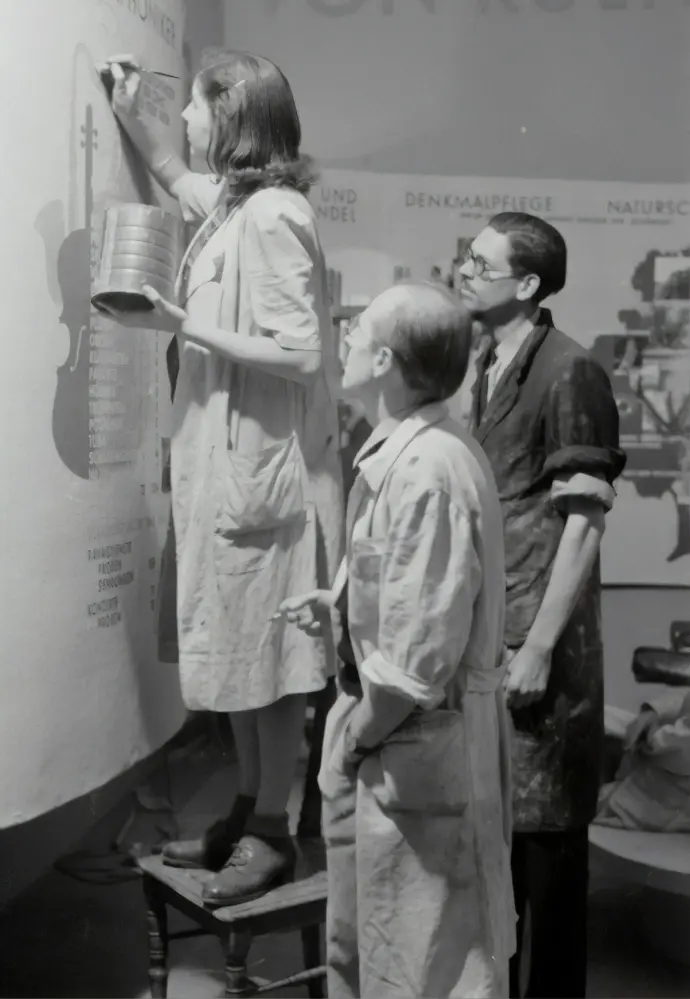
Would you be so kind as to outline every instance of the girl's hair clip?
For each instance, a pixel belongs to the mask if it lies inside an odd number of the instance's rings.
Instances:
[[[220,92],[224,94],[229,95],[236,89],[244,87],[246,83],[245,78],[233,84],[223,84],[219,85]]]

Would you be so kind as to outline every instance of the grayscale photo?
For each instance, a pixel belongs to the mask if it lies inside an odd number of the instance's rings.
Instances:
[[[340,999],[680,999],[690,993],[690,0],[5,0],[0,9],[5,138],[0,283],[8,351],[0,375],[2,686],[0,705],[0,999],[197,999],[252,996]]]

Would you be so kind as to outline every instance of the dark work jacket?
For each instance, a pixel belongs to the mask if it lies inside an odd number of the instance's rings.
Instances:
[[[487,352],[479,353],[473,400],[473,431],[493,467],[504,514],[507,595],[506,644],[511,651],[522,647],[541,605],[564,528],[566,513],[550,500],[553,478],[584,471],[613,483],[624,467],[625,457],[619,446],[618,412],[606,372],[584,347],[553,327],[550,311],[541,309],[536,326],[502,376],[480,420],[479,391]],[[513,738],[514,829],[519,832],[576,828],[590,823],[596,810],[603,743],[603,656],[600,619],[600,576],[598,560],[554,652],[545,697],[530,707],[512,712]]]

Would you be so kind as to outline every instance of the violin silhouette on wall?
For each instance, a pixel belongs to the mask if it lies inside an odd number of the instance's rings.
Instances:
[[[83,479],[89,479],[89,379],[90,375],[89,346],[91,327],[91,279],[94,248],[92,234],[93,198],[93,156],[97,143],[97,131],[94,127],[92,104],[87,104],[77,133],[76,121],[72,121],[70,141],[70,218],[65,220],[62,202],[52,202],[43,209],[36,220],[36,228],[44,240],[49,289],[54,300],[62,305],[60,321],[68,329],[70,346],[66,360],[58,369],[52,421],[54,445],[62,461],[73,474]],[[83,183],[83,224],[64,235],[66,220],[71,226],[76,223],[78,211],[75,201],[77,182],[77,151],[79,144],[84,150]],[[88,47],[80,43],[75,50],[72,89],[72,108],[76,110],[76,94],[79,60],[92,62]]]
[[[123,192],[128,199],[152,200],[152,187],[112,117],[93,54],[83,41],[75,47],[73,58],[69,160],[69,193],[66,212],[62,201],[51,201],[37,216],[35,228],[43,238],[49,291],[55,303],[61,307],[60,321],[69,331],[69,351],[63,364],[58,368],[52,418],[52,432],[56,450],[64,465],[81,479],[97,479],[105,468],[128,462],[141,443],[141,393],[138,386],[141,344],[113,323],[97,315],[91,305],[92,283],[98,268],[101,238],[98,224],[106,206],[117,201]],[[92,333],[104,334],[119,355],[116,382],[101,384],[92,362]],[[113,142],[111,156],[106,148],[97,164],[108,172],[99,182],[98,204],[94,195],[96,158],[99,137],[94,122],[94,106],[101,98],[106,121],[113,134],[107,136],[106,146]],[[90,457],[100,445],[119,455],[113,462],[95,463]],[[123,183],[134,190],[119,191]]]

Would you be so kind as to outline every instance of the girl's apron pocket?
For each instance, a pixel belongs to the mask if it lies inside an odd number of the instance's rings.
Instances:
[[[293,436],[269,446],[256,454],[248,455],[231,450],[220,456],[216,476],[217,493],[214,535],[216,570],[223,575],[243,575],[264,569],[303,530],[308,511],[308,479],[297,438]]]
[[[218,463],[218,502],[215,527],[216,533],[230,539],[245,533],[277,527],[305,517],[309,495],[308,478],[297,437],[293,435],[290,439],[278,441],[256,454],[249,455],[227,450]]]
[[[216,570],[220,575],[244,575],[257,572],[267,567],[280,547],[286,532],[274,527],[261,530],[247,531],[234,537],[229,537],[216,530],[214,540],[214,554]]]
[[[316,588],[314,518],[306,518],[257,531],[247,531],[230,538],[217,533],[214,538],[214,555],[219,613],[215,631],[217,648],[230,661],[240,660],[244,653],[253,650],[251,661],[255,663],[259,650],[280,649],[286,628],[295,628],[283,619],[273,620],[282,600],[294,593]]]

